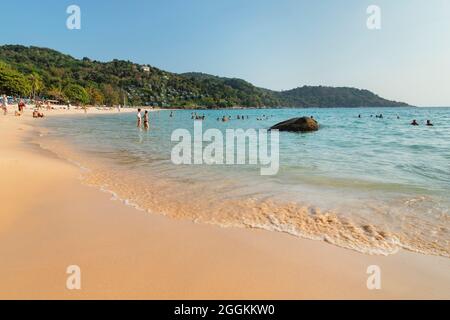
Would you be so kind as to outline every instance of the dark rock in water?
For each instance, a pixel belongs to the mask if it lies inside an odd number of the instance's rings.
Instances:
[[[307,132],[316,131],[319,129],[319,125],[317,121],[309,117],[301,117],[297,118],[293,118],[279,123],[271,127],[270,129],[277,129],[281,131],[303,132]]]

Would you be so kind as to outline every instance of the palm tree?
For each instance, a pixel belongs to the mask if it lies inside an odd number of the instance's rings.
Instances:
[[[32,94],[33,100],[35,100],[36,94],[39,93],[43,86],[43,83],[41,78],[38,74],[34,73],[33,73],[29,76],[29,80],[31,85],[32,90]]]

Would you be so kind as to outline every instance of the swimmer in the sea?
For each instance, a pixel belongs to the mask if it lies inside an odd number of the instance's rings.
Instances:
[[[149,115],[147,110],[146,109],[143,117],[144,127],[146,129],[150,128],[149,127]]]

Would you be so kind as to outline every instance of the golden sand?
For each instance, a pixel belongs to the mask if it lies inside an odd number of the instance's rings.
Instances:
[[[249,299],[358,298],[362,299],[423,298],[450,299],[450,259],[401,251],[391,256],[371,256],[340,248],[318,241],[304,240],[284,234],[259,230],[238,229],[196,224],[147,213],[131,208],[118,201],[111,201],[111,195],[85,185],[79,180],[80,172],[79,168],[28,143],[27,136],[32,133],[32,124],[39,123],[40,119],[32,119],[28,112],[21,117],[0,115],[0,298],[13,299],[47,298],[70,299],[88,298],[161,299],[167,298],[194,299],[244,298]],[[81,269],[81,290],[70,291],[66,287],[66,267],[77,264]],[[368,290],[366,270],[371,264],[381,267],[381,290]],[[82,113],[81,109],[50,111],[45,115]],[[117,111],[95,111],[96,113]]]

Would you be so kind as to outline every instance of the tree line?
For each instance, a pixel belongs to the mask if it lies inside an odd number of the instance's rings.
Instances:
[[[200,73],[178,74],[164,71],[151,66],[143,66],[129,61],[115,60],[108,62],[95,61],[88,58],[78,59],[51,49],[16,45],[0,46],[0,93],[25,97],[49,99],[85,105],[115,105],[124,104],[134,106],[182,107],[189,108],[227,108],[236,106],[245,107],[315,107],[398,106],[406,104],[386,100],[368,91],[353,88],[305,87],[279,92],[257,87],[241,79],[219,77]]]

